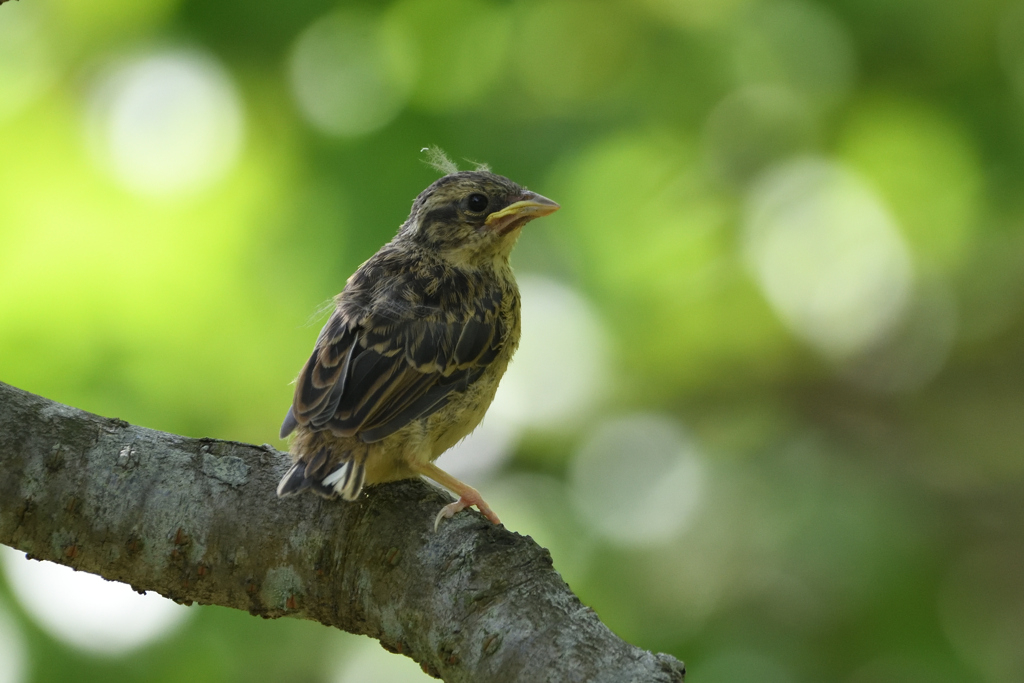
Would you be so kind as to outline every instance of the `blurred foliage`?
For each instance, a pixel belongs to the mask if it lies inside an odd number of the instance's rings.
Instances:
[[[556,432],[528,427],[484,491],[511,527],[548,545],[566,580],[612,629],[638,645],[684,658],[695,682],[1024,681],[1024,3],[1017,0],[21,0],[0,6],[0,380],[99,413],[166,431],[284,445],[274,439],[323,307],[347,276],[395,232],[414,196],[436,177],[418,150],[436,143],[468,166],[478,160],[562,203],[557,215],[527,227],[513,264],[521,271],[560,280],[591,302],[610,339],[610,390],[579,425]],[[29,644],[29,680],[348,680],[338,670],[350,640],[301,621],[262,622],[241,613],[204,607],[183,630],[121,660],[75,653],[36,628],[0,586]],[[699,446],[699,506],[672,537],[641,545],[615,542],[586,521],[570,465],[591,432],[625,413],[673,421]],[[913,279],[900,316],[853,352],[818,347],[775,297],[805,293],[792,310],[811,316],[858,289],[815,292],[794,252],[756,254],[750,226],[877,217],[910,257]],[[800,160],[841,168],[872,202],[863,216],[831,185],[793,185]],[[872,278],[871,263],[842,261],[859,244],[815,242],[842,277]]]

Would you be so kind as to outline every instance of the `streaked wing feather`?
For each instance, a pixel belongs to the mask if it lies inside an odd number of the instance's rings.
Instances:
[[[336,312],[321,332],[317,345],[299,376],[291,412],[294,420],[300,424],[311,424],[315,427],[320,427],[333,415],[344,393],[351,363],[357,346],[355,335]]]
[[[443,384],[438,382],[399,411],[383,417],[374,426],[363,429],[360,433],[361,440],[368,443],[383,439],[412,421],[429,415],[444,407],[453,393],[465,391],[483,372],[485,367],[480,366],[456,372]]]
[[[443,387],[435,385],[409,405],[394,414],[390,419],[382,420],[379,424],[361,430],[359,434],[361,440],[366,443],[371,443],[381,440],[394,433],[414,420],[433,413],[447,405],[452,392],[450,387]]]
[[[379,402],[372,412],[372,419],[374,425],[391,420],[397,414],[404,410],[418,398],[430,390],[437,382],[437,377],[435,373],[425,374],[412,369],[406,369],[401,382],[396,382],[387,397],[387,403]],[[372,426],[365,421],[360,427],[368,428]],[[370,417],[371,413],[367,412],[366,418]]]
[[[465,391],[498,355],[506,332],[498,314],[502,294],[493,292],[480,300],[460,321],[446,321],[439,310],[431,311],[432,315],[402,318],[390,307],[387,315],[367,314],[357,321],[346,322],[340,308],[324,328],[313,354],[300,375],[292,411],[293,421],[346,436],[358,435],[364,442],[377,441],[397,431],[412,421],[429,415],[446,405],[453,393]]]
[[[496,331],[496,325],[489,324],[478,318],[472,318],[465,323],[455,346],[454,356],[460,361],[460,365],[475,363],[483,353],[493,338]]]
[[[351,428],[357,428],[375,406],[387,393],[396,389],[396,384],[401,384],[402,378],[399,374],[406,368],[397,354],[383,355],[375,351],[367,350],[361,353],[353,365],[351,377],[349,381],[352,391],[348,392],[338,406],[335,414],[335,418],[352,423]],[[405,378],[406,383],[413,378]]]

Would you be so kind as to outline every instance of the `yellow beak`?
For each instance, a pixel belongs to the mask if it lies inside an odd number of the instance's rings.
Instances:
[[[549,199],[531,191],[525,191],[519,200],[500,210],[489,215],[485,221],[486,226],[502,233],[521,227],[531,220],[551,214],[559,209],[560,205]]]

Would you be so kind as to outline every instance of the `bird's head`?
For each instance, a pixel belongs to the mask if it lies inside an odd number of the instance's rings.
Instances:
[[[507,259],[522,227],[529,221],[552,213],[559,208],[558,204],[503,177],[487,171],[480,170],[451,173],[437,180],[416,198],[409,217],[399,232],[399,239],[412,240],[451,261],[472,266],[482,266],[497,259]]]

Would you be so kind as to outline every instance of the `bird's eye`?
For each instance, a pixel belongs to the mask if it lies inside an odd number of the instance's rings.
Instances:
[[[470,211],[475,212],[483,212],[487,207],[489,202],[486,196],[478,193],[474,193],[469,196],[467,200],[467,206]]]

